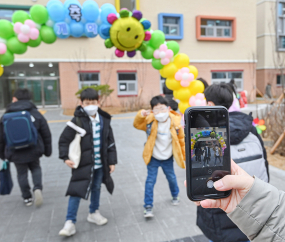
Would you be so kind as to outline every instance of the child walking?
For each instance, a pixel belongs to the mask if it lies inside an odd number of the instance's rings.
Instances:
[[[59,156],[72,170],[72,175],[66,195],[70,196],[68,206],[66,220],[64,227],[59,233],[59,235],[66,236],[70,236],[76,233],[75,223],[81,198],[88,200],[90,192],[91,194],[89,213],[86,221],[100,225],[106,224],[109,221],[99,213],[99,206],[101,183],[105,183],[108,191],[112,194],[114,188],[114,184],[110,175],[114,170],[117,163],[117,156],[115,143],[111,126],[111,116],[107,113],[98,108],[99,102],[99,97],[98,92],[91,88],[87,88],[80,94],[81,105],[76,108],[72,122],[77,126],[85,130],[86,134],[81,139],[81,158],[78,168],[73,170],[74,162],[68,158],[69,146],[75,137],[76,131],[72,128],[68,126],[65,128],[59,139]]]
[[[144,148],[143,155],[144,160],[147,166],[148,173],[145,185],[145,192],[144,205],[145,209],[144,213],[144,217],[153,217],[153,192],[156,181],[159,166],[161,167],[168,181],[172,197],[172,205],[179,205],[179,197],[178,199],[179,189],[177,183],[176,176],[174,172],[173,161],[175,159],[177,163],[181,168],[185,168],[185,152],[184,131],[180,124],[181,116],[174,111],[170,111],[169,105],[166,99],[161,96],[154,96],[150,102],[152,110],[143,110],[139,111],[134,120],[134,127],[140,130],[147,132],[148,138]]]

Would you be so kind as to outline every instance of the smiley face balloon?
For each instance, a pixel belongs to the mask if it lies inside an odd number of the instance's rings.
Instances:
[[[136,10],[131,13],[126,9],[122,9],[119,14],[120,14],[120,18],[117,18],[117,15],[113,13],[109,14],[107,18],[108,22],[113,25],[102,30],[103,34],[110,35],[110,38],[105,40],[105,46],[108,48],[116,47],[115,53],[117,57],[123,57],[126,50],[127,52],[127,56],[131,57],[135,56],[137,50],[143,51],[147,48],[143,41],[148,41],[151,37],[151,33],[145,30],[150,29],[151,23],[147,20],[142,20],[142,13]]]

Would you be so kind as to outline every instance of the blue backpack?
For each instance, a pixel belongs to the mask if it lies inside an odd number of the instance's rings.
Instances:
[[[32,121],[31,114],[27,111],[18,111],[20,112],[15,112],[3,114],[3,118],[4,136],[6,144],[6,147],[10,149],[19,149],[26,148],[32,146],[37,145],[37,141],[38,135],[37,130],[34,125]]]

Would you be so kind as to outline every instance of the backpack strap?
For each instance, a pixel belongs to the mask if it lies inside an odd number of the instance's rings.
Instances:
[[[146,130],[147,140],[149,136],[150,135],[153,122],[152,122],[146,125]]]
[[[66,125],[73,129],[80,134],[81,137],[84,137],[86,133],[86,130],[82,128],[81,129],[82,124],[80,118],[76,117],[75,119],[75,123],[74,123],[70,121],[69,121],[65,124],[68,124]]]
[[[79,117],[75,117],[75,124],[81,128],[82,128],[82,123],[80,118]]]

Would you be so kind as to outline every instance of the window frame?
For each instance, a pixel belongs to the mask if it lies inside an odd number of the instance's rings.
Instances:
[[[179,14],[165,13],[159,13],[158,16],[158,29],[162,31],[163,33],[163,25],[164,27],[163,18],[166,17],[170,17],[179,18],[179,28],[178,35],[169,35],[165,34],[165,39],[170,40],[168,39],[175,40],[180,40],[184,38],[184,21],[183,14]]]
[[[276,74],[276,87],[279,87],[277,88],[284,86],[282,85],[281,74]],[[277,84],[278,78],[279,76],[280,80],[280,84]],[[284,75],[284,80],[283,78],[284,85],[285,87],[285,73]]]
[[[16,5],[4,4],[0,4],[0,9],[7,10],[13,10],[15,11],[20,10],[29,11],[32,6],[30,5]],[[10,21],[12,22],[12,20],[7,20]]]
[[[232,78],[230,78],[229,77],[229,73],[240,73],[242,74],[242,78],[233,78],[235,81],[241,83],[241,88],[237,88],[237,92],[243,91],[244,89],[244,70],[211,70],[211,84],[220,83],[224,83],[222,82],[229,83]],[[225,78],[221,78],[213,79],[213,73],[226,73],[226,77]]]
[[[126,97],[137,96],[138,92],[138,80],[137,73],[134,69],[134,71],[117,71],[117,91],[118,97]],[[135,85],[135,91],[129,91],[127,90],[126,92],[120,91],[120,84],[121,82],[134,83]],[[135,74],[136,79],[134,80],[119,80],[119,74]]]
[[[100,71],[99,71],[93,70],[95,71],[78,71],[78,83],[79,89],[83,88],[87,83],[89,87],[94,85],[91,84],[97,84],[97,86],[101,84],[101,78]],[[80,81],[80,74],[98,74],[98,81]]]
[[[213,16],[199,15],[197,16],[196,17],[196,39],[199,41],[215,41],[228,42],[232,42],[236,40],[236,18],[234,17],[215,16]],[[230,21],[232,22],[231,27],[231,37],[216,37],[214,32],[214,36],[202,36],[201,33],[201,20],[203,19],[217,21],[217,20],[224,21]],[[226,26],[220,26],[216,28],[216,25],[214,29],[220,28],[224,28]]]
[[[163,78],[161,75],[160,77],[160,83],[159,81],[160,85],[160,94],[165,94],[163,92],[163,88],[166,81],[166,78]]]
[[[277,0],[276,7],[276,42],[277,42],[276,46],[276,50],[284,52],[285,50],[285,46],[283,47],[281,46],[282,40],[280,39],[285,38],[285,10],[284,12],[285,4],[285,0]],[[279,15],[279,5],[282,4],[283,4],[284,8],[283,9],[283,15]],[[284,30],[282,31],[278,31],[280,30],[280,27]],[[281,24],[282,26],[280,26]],[[281,23],[282,21],[282,24]]]

